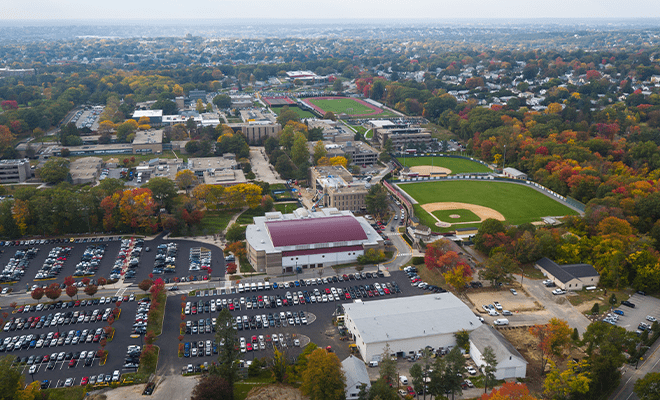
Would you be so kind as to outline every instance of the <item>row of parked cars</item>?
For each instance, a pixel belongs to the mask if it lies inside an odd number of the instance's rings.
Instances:
[[[306,325],[308,323],[305,312],[301,310],[298,312],[284,311],[259,315],[249,316],[237,316],[233,325],[236,330],[252,330],[263,329],[271,327],[282,327],[298,325]]]
[[[193,357],[210,356],[213,354],[218,354],[218,349],[217,345],[215,341],[207,340],[205,341],[201,340],[196,342],[184,342],[184,357]]]
[[[55,246],[49,253],[41,268],[36,272],[34,280],[45,279],[51,279],[56,277],[61,271],[66,260],[70,253],[72,248],[68,246]]]
[[[422,280],[422,278],[418,275],[418,271],[416,267],[412,266],[404,267],[404,271],[410,279],[412,286],[425,290],[431,291],[437,293],[443,293],[447,291],[440,287],[434,285],[430,285]]]
[[[128,266],[125,274],[125,278],[133,278],[135,275],[135,269],[139,266],[140,258],[143,248],[144,240],[140,238],[141,239],[134,239],[132,249],[131,246],[131,239],[123,239],[120,248],[118,255],[110,275],[110,279],[120,279],[124,265]]]
[[[38,252],[38,248],[34,247],[26,249],[20,249],[16,251],[14,255],[0,273],[0,282],[14,282],[19,281],[24,274],[29,264],[30,260],[34,258]]]
[[[13,317],[4,324],[3,331],[6,332],[17,330],[30,329],[39,329],[50,326],[63,325],[86,323],[90,323],[106,321],[112,312],[111,308],[106,308],[105,311],[99,309],[80,311],[74,311],[51,313],[45,316]]]
[[[77,331],[71,330],[66,334],[57,331],[53,331],[36,335],[30,334],[3,338],[4,339],[0,345],[0,352],[7,352],[37,348],[54,347],[66,345],[75,345],[85,343],[97,343],[106,337],[106,333],[103,328],[97,328],[96,330],[92,329],[78,330]]]
[[[177,248],[177,244],[173,242],[169,242],[171,243],[157,245],[157,252],[154,263],[154,267],[152,272],[155,274],[170,273],[174,273],[176,266],[176,259],[178,250]]]
[[[141,335],[146,334],[146,330],[148,318],[148,314],[150,305],[150,299],[144,298],[138,302],[138,307],[136,313],[136,315],[132,329],[132,334],[139,334]]]
[[[91,276],[95,275],[105,254],[106,244],[99,244],[95,245],[88,245],[83,254],[80,261],[76,266],[73,276]]]
[[[65,238],[43,239],[38,239],[15,241],[0,241],[0,246],[28,246],[49,244],[72,243],[84,243],[93,242],[114,241],[121,240],[120,236],[115,237],[103,237],[81,238]]]

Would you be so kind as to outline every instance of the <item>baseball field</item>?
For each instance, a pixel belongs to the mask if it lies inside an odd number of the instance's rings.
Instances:
[[[396,159],[403,165],[410,168],[414,172],[418,172],[422,174],[427,174],[430,172],[444,172],[440,169],[444,168],[450,170],[451,174],[466,173],[491,172],[491,170],[486,166],[480,163],[466,159],[449,157],[436,157],[425,156],[421,157],[401,157]],[[430,169],[431,166],[433,166],[433,170]]]
[[[399,184],[400,188],[406,192],[419,203],[414,205],[415,213],[421,223],[438,232],[444,232],[452,229],[474,227],[478,227],[480,222],[488,218],[493,218],[501,220],[513,225],[517,225],[539,221],[544,217],[573,215],[577,212],[530,187],[518,184],[502,182],[476,181],[463,180],[461,181],[443,181],[403,184]]]

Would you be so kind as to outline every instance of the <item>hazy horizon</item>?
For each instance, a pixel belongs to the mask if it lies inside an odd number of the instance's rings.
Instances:
[[[657,1],[647,0],[632,0],[625,2],[614,0],[558,0],[541,4],[518,0],[503,0],[499,2],[484,0],[474,0],[467,4],[446,0],[409,0],[405,2],[398,0],[369,0],[358,2],[350,2],[346,0],[327,0],[320,5],[298,0],[281,1],[247,0],[240,2],[221,0],[210,3],[198,0],[191,0],[182,4],[173,0],[146,0],[134,1],[122,0],[95,3],[79,0],[29,0],[25,2],[13,2],[4,6],[0,16],[0,21],[33,22],[40,21],[61,22],[82,20],[87,22],[122,21],[158,22],[184,20],[205,21],[235,19],[240,20],[379,20],[454,20],[569,19],[585,19],[618,21],[632,19],[652,20],[660,17],[660,11]]]

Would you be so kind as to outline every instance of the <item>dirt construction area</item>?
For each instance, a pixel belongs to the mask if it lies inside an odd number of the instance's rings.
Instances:
[[[505,219],[503,215],[497,211],[491,208],[467,203],[453,202],[439,202],[435,203],[427,203],[420,206],[438,221],[437,226],[447,226],[448,221],[440,221],[432,214],[434,211],[445,210],[468,210],[472,212],[480,218],[481,222],[489,218],[498,219],[496,220],[504,221]]]
[[[447,168],[434,166],[428,166],[414,166],[409,168],[411,172],[417,173],[421,175],[447,175],[451,174],[451,170]]]
[[[521,312],[539,310],[542,308],[537,302],[522,289],[518,287],[515,289],[518,294],[514,295],[507,289],[499,291],[489,291],[471,292],[467,293],[467,296],[474,305],[476,310],[481,313],[485,313],[482,306],[492,304],[496,301],[500,303],[504,310],[508,310],[512,312]]]

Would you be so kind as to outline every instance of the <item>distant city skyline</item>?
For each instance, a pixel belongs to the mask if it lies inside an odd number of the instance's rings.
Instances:
[[[295,0],[281,1],[255,0],[231,1],[225,0],[207,1],[193,0],[185,2],[170,0],[117,0],[110,2],[92,2],[80,0],[29,0],[25,2],[13,2],[4,5],[0,15],[0,21],[37,20],[45,21],[66,20],[87,20],[102,21],[124,19],[143,21],[189,19],[187,20],[230,19],[263,20],[272,19],[417,19],[499,19],[538,18],[547,19],[580,18],[609,19],[660,18],[660,9],[656,0],[556,0],[552,2],[532,2],[528,0],[502,0],[497,2],[490,0],[473,0],[469,2],[458,2],[454,0],[364,0],[360,1],[328,0],[321,2]]]

